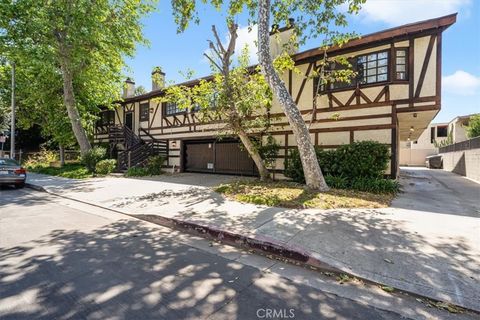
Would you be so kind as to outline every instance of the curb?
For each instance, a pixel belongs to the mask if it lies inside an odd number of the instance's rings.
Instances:
[[[344,275],[361,280],[366,283],[378,286],[392,286],[360,276],[323,262],[312,253],[302,248],[291,246],[285,243],[264,237],[256,237],[253,235],[244,235],[237,233],[224,230],[214,226],[204,225],[189,221],[173,218],[169,218],[156,215],[142,214],[131,214],[84,201],[64,196],[48,191],[44,187],[28,183],[25,186],[34,190],[54,195],[66,199],[100,208],[172,229],[181,231],[192,235],[199,236],[206,239],[216,241],[239,248],[252,251],[258,254],[266,256],[286,259],[285,262],[306,267],[319,272],[328,272],[337,275]],[[429,300],[429,301],[442,303],[445,302],[429,296],[419,294],[413,291],[393,287],[396,293],[404,294],[415,297]],[[450,304],[477,314],[480,313],[480,310],[473,309],[453,302],[447,302]]]

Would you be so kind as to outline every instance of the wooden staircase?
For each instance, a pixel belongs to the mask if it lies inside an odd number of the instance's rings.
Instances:
[[[118,152],[117,163],[117,167],[119,171],[125,171],[132,167],[140,167],[145,165],[147,160],[150,156],[161,155],[168,157],[168,141],[156,139],[141,127],[141,129],[148,138],[148,140],[144,140],[133,132],[130,128],[123,126],[113,126],[115,127],[110,127],[108,132],[110,145],[119,145],[123,146],[124,150]]]

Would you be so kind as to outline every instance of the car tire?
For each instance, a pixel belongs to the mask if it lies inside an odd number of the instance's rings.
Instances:
[[[21,183],[19,184],[15,184],[15,188],[18,189],[24,188],[25,187],[25,183]]]

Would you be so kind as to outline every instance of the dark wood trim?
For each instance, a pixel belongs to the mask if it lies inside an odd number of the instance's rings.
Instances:
[[[321,123],[336,122],[347,121],[362,120],[369,119],[388,118],[392,116],[392,114],[390,113],[384,113],[384,114],[362,115],[359,116],[341,117],[338,119],[329,119],[331,118],[323,119],[318,119],[312,123]],[[280,127],[289,125],[289,123],[287,122],[284,122],[280,123],[276,123],[272,124],[272,127]],[[308,124],[313,122],[307,120],[304,122]]]
[[[292,70],[289,70],[288,73],[288,86],[289,94],[291,95],[293,94],[292,91],[293,73]]]
[[[392,179],[396,179],[397,173],[397,160],[398,152],[397,147],[398,121],[396,114],[396,109],[394,105],[392,112],[392,125],[395,125],[392,129],[391,136],[391,177]]]
[[[361,104],[360,95],[360,89],[357,87],[355,90],[355,92],[356,104],[359,105]]]
[[[318,133],[317,131],[314,135],[314,144],[316,147],[319,143],[319,138]]]
[[[350,144],[354,143],[354,130],[350,130],[350,134],[349,138]]]
[[[363,100],[367,103],[372,103],[372,102],[359,88],[359,93],[362,99],[365,99]]]
[[[348,100],[345,104],[344,107],[350,106],[354,99],[355,99],[356,95],[356,92],[355,89],[352,93],[351,97]]]
[[[288,145],[288,133],[285,133],[284,137],[285,141],[285,154],[287,157]]]
[[[123,124],[118,111],[116,107],[114,110],[115,110],[115,113],[119,122],[119,125],[123,125]]]
[[[435,105],[427,106],[420,106],[404,108],[397,108],[396,111],[398,113],[420,112],[425,111],[440,110],[440,105],[436,104]]]
[[[337,106],[342,107],[340,106],[345,106],[331,93],[330,92],[331,100],[337,104]]]
[[[312,133],[319,132],[317,133],[328,132],[340,132],[353,130],[356,131],[377,130],[387,129],[391,129],[393,125],[391,124],[385,124],[383,125],[368,125],[364,126],[346,127],[326,128],[310,129],[309,132]],[[285,131],[275,131],[271,132],[271,135],[273,135],[294,134],[291,130]]]
[[[308,78],[313,67],[313,62],[309,64],[306,71],[305,78],[303,79],[300,87],[295,100],[295,104],[298,105],[300,99],[307,81],[308,81]]]
[[[409,38],[414,36],[418,36],[424,33],[432,33],[439,29],[444,30],[456,22],[456,13],[447,16],[409,24],[398,27],[385,30],[360,37],[352,40],[340,47],[338,46],[332,46],[328,51],[330,57],[334,55],[331,53],[339,54],[343,54],[353,49],[357,51],[363,50],[363,47],[368,46],[378,46],[382,43],[387,43],[400,41],[405,38]],[[316,48],[296,54],[292,58],[296,61],[301,61],[321,56],[322,51]]]
[[[149,130],[150,130],[154,122],[157,112],[159,108],[159,104],[157,104],[155,108],[154,113],[150,122],[149,126]]]
[[[389,86],[385,86],[379,93],[376,98],[375,98],[373,102],[376,103],[380,101],[384,94],[385,94],[388,87]]]
[[[328,100],[329,109],[332,109],[333,108],[332,93],[330,92],[327,94]]]
[[[410,101],[408,102],[410,107],[413,106],[412,100],[413,100],[415,76],[414,71],[414,39],[412,38],[410,39],[409,40],[409,47],[408,58],[409,60],[408,65],[409,71],[411,71],[411,76],[409,80],[409,99]]]
[[[423,86],[423,84],[426,74],[432,53],[436,38],[433,34],[430,38],[428,46],[426,52],[422,67],[419,78],[415,92],[415,98],[420,97],[421,90]]]
[[[436,59],[437,59],[436,64],[436,89],[435,94],[438,98],[438,103],[441,107],[441,91],[442,60],[442,33],[438,32],[437,38]]]

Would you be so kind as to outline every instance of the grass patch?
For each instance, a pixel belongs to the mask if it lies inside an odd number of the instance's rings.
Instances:
[[[381,208],[388,207],[394,197],[394,194],[376,194],[368,192],[340,189],[332,189],[328,192],[323,193],[315,192],[307,189],[304,185],[292,182],[263,182],[256,180],[251,181],[237,181],[227,184],[223,184],[215,188],[214,190],[234,200],[262,205],[274,206],[290,208],[315,208],[324,209],[347,208]]]
[[[83,179],[92,177],[92,173],[89,172],[86,167],[79,163],[68,163],[61,167],[40,166],[32,167],[28,168],[28,171],[43,174],[58,176],[66,178],[77,179]]]

